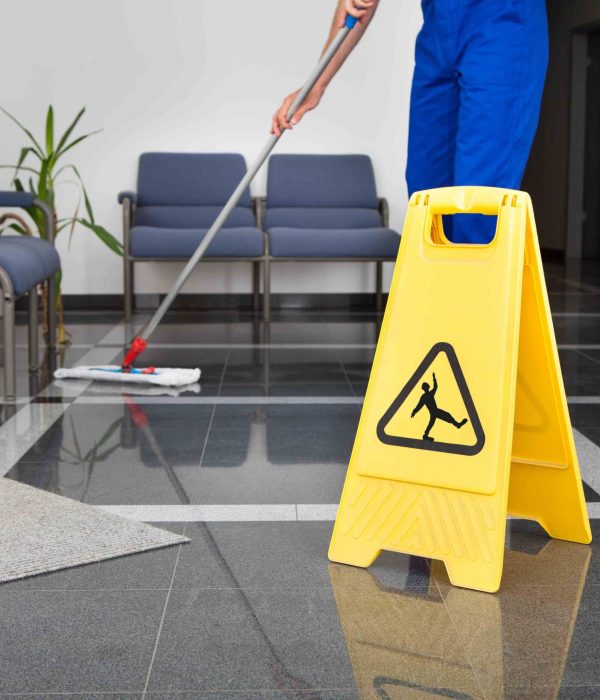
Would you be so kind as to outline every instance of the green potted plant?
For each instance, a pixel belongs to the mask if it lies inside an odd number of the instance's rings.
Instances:
[[[76,135],[76,129],[85,112],[85,107],[80,110],[64,132],[59,136],[55,135],[54,112],[51,104],[46,113],[44,139],[36,139],[31,131],[5,109],[0,107],[3,113],[15,123],[28,139],[27,145],[21,148],[17,162],[12,165],[1,165],[0,168],[9,168],[14,170],[11,184],[18,191],[30,191],[50,206],[55,214],[56,234],[68,229],[70,242],[77,222],[91,231],[116,254],[123,255],[123,246],[110,232],[96,222],[90,200],[81,175],[76,166],[70,162],[65,162],[65,158],[77,146],[99,131],[94,131]],[[79,199],[72,216],[59,217],[56,211],[55,198],[57,188],[65,184],[75,185],[78,189]],[[0,234],[9,228],[22,235],[34,235],[25,219],[14,214],[6,214],[0,220]],[[65,331],[61,287],[61,275],[56,280],[57,294],[58,342],[63,343],[68,342],[69,334]],[[27,209],[40,238],[47,238],[47,233],[41,212],[34,208]],[[85,215],[79,215],[82,204],[85,211]]]

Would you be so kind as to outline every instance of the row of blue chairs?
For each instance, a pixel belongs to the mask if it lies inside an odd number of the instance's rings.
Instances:
[[[0,195],[0,208],[23,209],[38,208],[45,220],[46,240],[31,236],[11,235],[0,235],[0,288],[2,293],[3,309],[4,398],[8,404],[16,400],[16,354],[15,305],[18,298],[28,295],[29,303],[28,343],[29,347],[28,359],[30,369],[37,369],[39,354],[38,319],[38,286],[44,282],[48,285],[47,321],[48,343],[51,349],[55,346],[56,335],[55,312],[55,291],[54,278],[61,268],[59,255],[54,247],[54,213],[45,202],[38,200],[33,194],[20,192],[2,191]]]
[[[398,252],[399,234],[389,228],[388,206],[385,199],[378,197],[372,163],[367,155],[275,155],[269,159],[266,197],[251,197],[250,190],[246,192],[207,251],[206,260],[212,262],[246,261],[253,265],[253,294],[255,311],[260,307],[260,282],[262,266],[263,315],[266,321],[270,316],[271,266],[273,262],[324,261],[375,263],[377,307],[382,307],[382,262],[394,260]],[[134,304],[134,265],[142,262],[187,261],[246,172],[246,164],[241,154],[143,153],[139,160],[136,192],[121,192],[117,198],[123,207],[124,245],[124,297],[126,318],[130,319]]]
[[[387,200],[378,197],[371,159],[364,155],[275,155],[269,160],[267,196],[252,198],[248,190],[208,250],[206,260],[228,262],[241,260],[252,263],[254,307],[259,309],[261,268],[263,283],[263,311],[266,321],[270,316],[271,263],[278,261],[305,261],[374,262],[376,267],[376,294],[378,307],[382,307],[382,263],[396,258],[400,235],[389,228]],[[142,262],[188,260],[246,171],[245,160],[238,154],[144,153],[139,160],[137,192],[121,192],[119,200],[123,206],[124,238],[124,292],[126,317],[130,318],[134,301],[133,274],[134,264]],[[0,287],[3,299],[4,377],[5,401],[12,402],[16,397],[15,302],[22,296],[29,295],[29,365],[32,369],[38,365],[38,285],[48,283],[47,327],[50,347],[55,345],[54,277],[60,270],[60,259],[54,247],[54,213],[31,193],[0,192],[0,208],[38,208],[45,219],[48,240],[25,236],[0,235]]]

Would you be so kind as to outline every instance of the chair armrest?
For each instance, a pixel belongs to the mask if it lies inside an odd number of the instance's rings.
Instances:
[[[127,199],[129,200],[131,204],[135,205],[137,201],[137,193],[132,191],[123,191],[118,194],[118,203],[123,205],[124,200]]]
[[[31,207],[35,207],[41,211],[45,221],[46,239],[51,245],[54,245],[55,233],[55,222],[54,213],[51,207],[45,202],[37,198],[35,194],[27,192],[9,191],[0,191],[0,207],[7,208],[21,208],[26,209]]]
[[[379,198],[379,211],[382,219],[382,223],[385,228],[389,228],[389,206],[388,202],[386,198]]]
[[[12,191],[0,191],[0,207],[4,207],[9,208],[9,207],[22,208],[33,206],[35,200],[35,196],[33,193]]]

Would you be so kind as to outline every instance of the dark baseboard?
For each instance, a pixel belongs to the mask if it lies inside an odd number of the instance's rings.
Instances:
[[[275,294],[271,297],[273,309],[316,309],[371,310],[375,308],[375,295],[369,293],[341,294]],[[180,311],[211,310],[253,310],[253,298],[251,294],[182,294],[174,302],[171,309]],[[63,295],[63,306],[66,311],[123,311],[123,296],[118,294],[112,295]],[[165,295],[140,294],[135,296],[135,307],[137,311],[154,311]],[[19,306],[26,310],[27,302],[24,298]]]
[[[371,310],[375,308],[375,293],[344,293],[316,294],[296,293],[294,294],[272,294],[272,309],[316,309]],[[253,298],[251,294],[184,294],[177,296],[171,308],[181,311],[190,310],[253,310]],[[123,294],[68,294],[63,296],[63,306],[65,311],[112,311],[121,312],[123,308]],[[135,298],[135,308],[139,311],[152,311],[156,308],[165,295],[151,294],[137,294]],[[564,251],[545,249],[541,251],[543,262],[559,264],[564,263]],[[17,301],[17,310],[22,311],[27,309],[27,299],[23,298]]]

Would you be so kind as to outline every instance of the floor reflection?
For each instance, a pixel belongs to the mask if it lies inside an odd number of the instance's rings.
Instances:
[[[429,586],[385,585],[369,571],[336,564],[330,564],[329,572],[355,678],[362,698],[383,700],[415,697],[476,698],[530,697],[525,689],[537,688],[535,697],[557,698],[562,684],[591,554],[589,547],[553,540],[545,541],[539,551],[531,551],[533,539],[529,538],[527,551],[507,550],[505,562],[505,577],[500,593],[493,595],[452,587],[441,562],[432,562]]]

